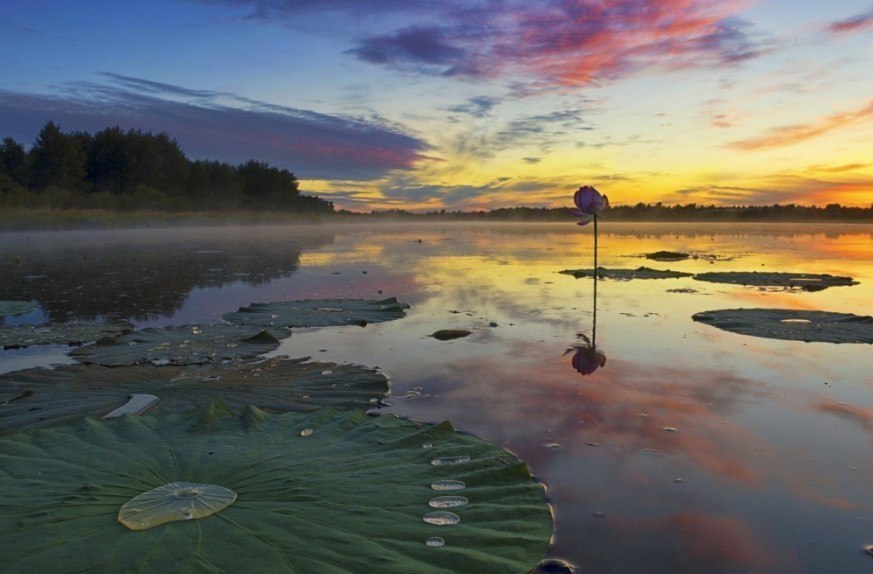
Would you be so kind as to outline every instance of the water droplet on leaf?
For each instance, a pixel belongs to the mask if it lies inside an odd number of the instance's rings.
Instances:
[[[446,511],[428,512],[422,517],[423,521],[435,525],[452,525],[460,523],[460,517],[456,514]]]

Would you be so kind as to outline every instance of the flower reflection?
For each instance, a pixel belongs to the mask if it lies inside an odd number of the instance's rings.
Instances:
[[[586,336],[581,335],[586,344],[570,346],[564,354],[574,353],[571,359],[571,364],[576,371],[583,375],[590,375],[600,368],[604,367],[606,363],[606,355],[596,347]]]

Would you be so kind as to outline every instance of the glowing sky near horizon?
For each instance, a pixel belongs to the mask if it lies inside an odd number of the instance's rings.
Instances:
[[[38,0],[4,3],[0,32],[3,72],[0,76],[0,134],[30,146],[45,121],[54,120],[65,131],[94,131],[115,125],[171,134],[191,158],[240,162],[252,158],[290,169],[301,179],[301,188],[352,210],[400,208],[417,210],[569,205],[576,186],[593,183],[617,205],[644,202],[726,204],[873,204],[873,6],[866,1],[762,0],[465,0],[154,0],[146,4],[98,0],[80,3]]]

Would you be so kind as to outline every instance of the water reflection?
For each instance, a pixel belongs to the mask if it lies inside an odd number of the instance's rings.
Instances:
[[[586,343],[582,345],[575,345],[569,348],[564,354],[574,353],[571,359],[571,364],[576,371],[583,375],[590,375],[600,368],[604,367],[606,363],[606,358],[605,354],[594,346],[593,342],[584,335],[580,335]]]
[[[584,334],[580,333],[578,336],[583,339],[584,344],[572,345],[564,354],[566,355],[572,352],[571,364],[576,371],[581,374],[587,376],[592,374],[597,370],[605,366],[606,362],[606,355],[596,347],[597,321],[597,287],[599,279],[597,270],[597,253],[595,244],[595,258],[593,278],[593,287],[592,304],[593,308],[592,317],[592,336],[590,339]]]
[[[40,319],[61,322],[71,319],[133,319],[138,321],[172,314],[180,309],[190,292],[197,288],[218,288],[236,282],[248,285],[259,285],[295,273],[299,267],[301,252],[331,243],[335,238],[331,231],[317,228],[298,233],[284,229],[258,228],[217,228],[73,232],[8,235],[3,238],[4,252],[0,260],[0,300],[34,300],[43,307]]]

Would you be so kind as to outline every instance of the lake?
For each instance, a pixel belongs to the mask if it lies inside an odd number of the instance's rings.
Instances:
[[[711,283],[689,277],[597,282],[596,347],[606,358],[577,371],[572,356],[594,336],[594,281],[558,272],[592,267],[593,229],[568,224],[382,224],[284,227],[280,226],[0,233],[0,300],[35,300],[39,310],[6,319],[8,324],[79,319],[124,319],[140,327],[219,322],[222,314],[254,302],[315,298],[395,298],[411,306],[405,319],[372,325],[295,330],[273,354],[376,366],[391,379],[392,393],[383,412],[430,421],[450,420],[456,428],[491,440],[517,454],[546,486],[556,517],[556,538],[549,554],[577,564],[580,572],[655,573],[696,572],[718,573],[871,572],[873,558],[863,550],[873,539],[873,345],[808,342],[745,336],[692,320],[696,313],[722,309],[769,308],[830,311],[868,316],[873,308],[873,225],[618,223],[605,220],[600,223],[599,265],[609,268],[647,267],[694,273],[725,271],[811,273],[851,276],[858,284],[818,290]],[[63,346],[0,351],[0,372],[70,361]],[[647,260],[642,255],[662,250],[689,253],[689,259],[668,262]],[[444,342],[428,336],[441,328],[469,330],[468,336]]]

